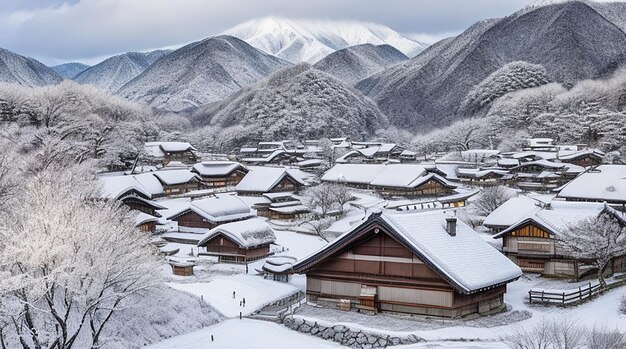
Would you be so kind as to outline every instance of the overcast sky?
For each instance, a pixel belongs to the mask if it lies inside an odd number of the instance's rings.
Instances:
[[[92,65],[105,57],[126,51],[143,51],[158,48],[176,46],[217,34],[243,21],[264,16],[279,16],[293,18],[343,19],[369,21],[386,25],[399,32],[429,43],[441,38],[459,33],[477,20],[507,15],[535,1],[531,0],[261,0],[0,0],[0,46],[18,53],[36,58],[49,65],[78,60]]]

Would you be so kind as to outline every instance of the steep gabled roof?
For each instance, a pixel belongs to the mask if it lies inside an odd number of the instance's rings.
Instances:
[[[566,231],[585,219],[596,217],[605,210],[605,204],[601,203],[574,202],[560,201],[553,201],[545,205],[537,206],[520,217],[518,221],[514,223],[500,233],[494,235],[494,239],[502,237],[527,224],[532,223],[540,227],[544,230],[553,235],[557,236]]]
[[[358,224],[324,247],[295,265],[294,270],[300,273],[305,272],[326,259],[341,253],[343,249],[358,238],[361,232],[380,227],[412,252],[462,294],[469,294],[504,284],[514,280],[522,275],[521,269],[498,251],[483,240],[476,232],[459,220],[457,224],[456,236],[450,236],[446,230],[446,213],[442,210],[435,211],[392,213],[387,211],[371,214],[362,223]]]
[[[240,248],[249,248],[273,243],[276,239],[274,232],[269,226],[265,220],[258,218],[251,219],[235,222],[223,224],[210,230],[198,243],[198,246],[203,245],[214,237],[219,235],[223,235],[239,245]]]
[[[187,169],[182,169],[178,170],[163,170],[157,171],[152,173],[160,182],[166,185],[172,185],[188,183],[195,179],[199,179],[196,174]]]
[[[249,171],[234,189],[239,192],[253,192],[264,193],[270,191],[286,177],[290,179],[295,183],[304,186],[305,182],[300,175],[300,171],[294,169],[290,169],[275,167],[250,167]]]
[[[202,176],[209,177],[219,177],[226,176],[239,169],[247,171],[245,167],[238,162],[228,161],[209,161],[205,162],[198,163],[194,165],[192,171],[197,173]]]
[[[188,207],[167,218],[169,220],[176,220],[181,216],[189,212],[193,212],[210,221],[218,223],[221,222],[237,220],[253,217],[250,207],[239,198],[231,195],[223,195],[225,196],[213,197],[192,201]]]

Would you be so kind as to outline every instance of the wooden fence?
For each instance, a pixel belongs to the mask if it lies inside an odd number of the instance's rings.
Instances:
[[[547,291],[529,290],[529,303],[532,304],[559,305],[565,306],[566,305],[574,305],[585,301],[603,291],[599,284],[592,285],[590,281],[589,285],[582,286],[577,289],[559,292],[553,291]]]

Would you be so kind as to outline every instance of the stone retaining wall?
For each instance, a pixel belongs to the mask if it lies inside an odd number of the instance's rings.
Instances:
[[[356,330],[352,330],[348,327],[342,325],[326,326],[319,324],[314,321],[305,320],[289,316],[283,319],[283,324],[290,329],[306,334],[312,335],[326,340],[333,341],[345,346],[362,349],[385,348],[390,346],[411,344],[424,341],[423,339],[414,335],[409,335],[405,337],[401,337]]]

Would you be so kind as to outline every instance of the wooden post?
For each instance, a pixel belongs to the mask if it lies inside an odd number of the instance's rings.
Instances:
[[[528,291],[529,295],[529,304],[532,304],[532,291],[530,290]]]
[[[582,300],[583,299],[582,296],[582,290],[580,286],[579,289],[579,299]]]
[[[562,292],[562,304],[565,305],[565,292]]]

